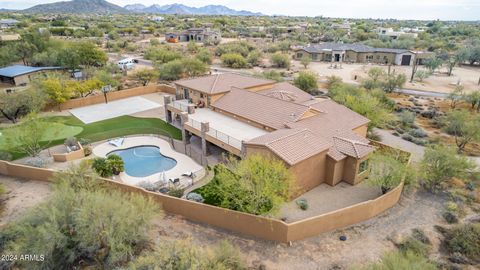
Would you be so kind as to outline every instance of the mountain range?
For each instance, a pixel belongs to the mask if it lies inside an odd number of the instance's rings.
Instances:
[[[263,14],[243,10],[239,11],[232,9],[222,5],[209,5],[201,7],[192,7],[181,4],[157,5],[146,6],[141,4],[132,4],[122,7],[103,0],[73,0],[44,4],[40,4],[24,10],[24,12],[35,13],[91,13],[98,14],[135,13],[173,14],[188,15],[226,15],[249,16],[259,16]]]

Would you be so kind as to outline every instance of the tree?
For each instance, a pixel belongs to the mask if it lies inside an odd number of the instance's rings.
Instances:
[[[0,111],[2,115],[13,123],[16,123],[20,117],[27,115],[28,113],[40,111],[44,106],[46,102],[46,98],[42,91],[32,88],[26,90],[17,92],[10,93],[8,94],[4,92],[0,93]]]
[[[149,83],[151,81],[159,76],[158,72],[156,70],[150,69],[144,69],[136,71],[135,76],[136,79],[141,82],[143,86],[147,86]]]
[[[170,81],[177,80],[181,78],[183,72],[183,68],[182,63],[180,60],[174,60],[160,66],[159,68],[160,78],[164,80],[168,80]]]
[[[250,52],[247,57],[247,61],[250,65],[254,66],[258,66],[260,64],[262,56],[262,53],[258,50],[254,50]]]
[[[262,215],[274,213],[279,210],[280,206],[288,200],[293,190],[293,179],[291,174],[287,169],[282,161],[272,159],[257,155],[251,155],[239,161],[231,157],[226,165],[219,165],[215,166],[215,175],[213,180],[207,185],[196,191],[205,198],[205,203],[216,205],[225,208],[257,215]]]
[[[280,68],[284,68],[289,69],[290,67],[290,58],[288,54],[276,53],[272,55],[270,59],[273,66]]]
[[[148,231],[151,227],[151,219],[160,212],[154,202],[139,195],[123,193],[97,185],[98,177],[89,178],[80,176],[90,175],[90,171],[77,171],[75,176],[66,174],[56,175],[53,193],[46,202],[38,206],[24,217],[1,232],[2,239],[5,239],[4,250],[12,254],[43,254],[45,260],[40,264],[33,264],[28,261],[14,261],[14,268],[45,269],[74,269],[88,265],[92,268],[99,269],[112,269],[126,263],[136,254],[142,251],[148,244]],[[81,178],[84,184],[79,185],[75,180]],[[96,182],[91,185],[86,182]]]
[[[416,72],[415,77],[416,79],[417,77],[417,81],[422,82],[424,82],[422,81],[430,76],[430,72],[425,70],[420,70]]]
[[[24,40],[16,44],[15,51],[16,55],[18,55],[20,59],[22,59],[24,65],[28,65],[30,59],[38,49],[35,45]]]
[[[467,102],[471,104],[471,109],[473,110],[476,106],[476,111],[479,112],[480,112],[480,90],[475,90],[477,91],[472,91],[472,92],[468,94],[464,97]]]
[[[403,74],[394,75],[396,74],[389,74],[391,75],[387,75],[385,79],[382,83],[382,87],[385,92],[390,93],[394,91],[394,90],[398,88],[402,88],[403,86],[406,82],[406,76]]]
[[[41,87],[51,100],[56,103],[59,104],[63,103],[68,100],[73,96],[73,89],[75,88],[69,87],[65,87],[65,82],[57,78],[48,78],[40,82]]]
[[[294,79],[294,85],[303,90],[307,92],[312,93],[316,90],[318,89],[318,85],[317,78],[316,74],[310,71],[301,71],[298,76]]]
[[[224,66],[235,68],[243,68],[247,67],[248,64],[247,61],[242,55],[234,53],[226,53],[221,56],[221,59]]]
[[[372,155],[369,160],[369,169],[368,180],[367,180],[370,185],[377,186],[381,187],[382,193],[385,194],[390,190],[398,186],[406,176],[408,168],[406,163],[403,162],[396,157],[390,154],[380,152]]]
[[[15,147],[11,150],[21,153],[27,153],[30,157],[34,157],[38,156],[43,149],[49,143],[41,142],[46,140],[48,128],[48,123],[46,122],[35,113],[31,113],[25,117],[24,122],[17,126],[15,134],[9,133],[6,138],[8,144]]]
[[[445,128],[447,133],[453,135],[455,138],[455,142],[460,152],[463,151],[466,145],[471,142],[480,140],[480,117],[477,115],[473,115],[469,112],[465,110],[454,110],[447,113],[445,120],[446,124]]]
[[[301,59],[300,61],[301,63],[304,67],[306,69],[311,62],[311,57],[309,55],[305,54],[304,54]]]
[[[424,186],[432,191],[436,191],[442,183],[454,177],[463,178],[472,170],[476,167],[474,163],[462,155],[458,155],[453,147],[443,146],[445,145],[434,145],[426,148],[425,153],[420,165],[421,167],[422,177]]]
[[[464,87],[460,85],[457,85],[455,88],[447,97],[450,101],[450,107],[453,109],[455,109],[458,104],[463,100],[465,100]]]
[[[207,65],[203,62],[195,58],[186,58],[181,60],[181,61],[183,68],[183,73],[188,77],[192,77],[201,75],[205,74],[208,70],[208,65]]]
[[[425,67],[432,73],[433,73],[443,64],[443,60],[442,59],[437,57],[433,57],[433,58],[427,60],[425,64]]]
[[[79,84],[73,84],[77,86],[73,90],[73,92],[78,96],[82,97],[86,97],[92,94],[95,90],[99,90],[103,86],[104,86],[103,82],[98,79],[93,78],[95,79],[91,79],[83,81],[74,81],[78,83]]]
[[[202,62],[209,65],[212,63],[212,56],[210,52],[206,49],[201,49],[197,54],[195,57]]]

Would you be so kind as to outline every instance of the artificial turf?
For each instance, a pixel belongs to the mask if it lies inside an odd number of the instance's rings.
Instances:
[[[82,138],[87,139],[93,142],[123,136],[137,134],[156,134],[170,137],[174,139],[182,139],[181,131],[175,127],[158,118],[140,118],[129,116],[122,116],[89,124],[85,124],[73,116],[56,116],[43,119],[47,122],[52,124],[47,131],[48,137],[43,143],[45,145],[52,146],[62,144],[65,138],[74,136],[78,139]],[[7,149],[8,146],[4,145],[0,142],[0,151],[7,151],[11,153],[14,160],[23,157],[27,154],[10,149]],[[0,130],[5,133],[14,132],[15,127],[8,130]]]

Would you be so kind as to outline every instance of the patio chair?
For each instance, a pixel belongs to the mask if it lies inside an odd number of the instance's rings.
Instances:
[[[119,147],[123,145],[124,139],[125,138],[119,138],[111,140],[110,140],[107,142],[111,145],[116,146],[114,147]]]

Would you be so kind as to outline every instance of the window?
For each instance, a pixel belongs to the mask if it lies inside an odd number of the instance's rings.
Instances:
[[[368,169],[368,160],[365,160],[361,162],[359,166],[359,170],[358,174],[360,174],[364,172]]]
[[[202,93],[200,93],[200,98],[204,98],[204,94]]]

